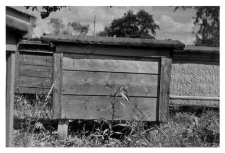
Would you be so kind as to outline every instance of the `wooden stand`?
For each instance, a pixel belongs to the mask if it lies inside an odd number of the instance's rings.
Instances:
[[[68,127],[69,121],[66,119],[60,119],[58,122],[58,128],[59,140],[61,140],[65,141],[67,139],[68,131]]]

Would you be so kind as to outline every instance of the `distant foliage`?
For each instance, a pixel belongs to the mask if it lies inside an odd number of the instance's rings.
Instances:
[[[143,38],[154,39],[154,37],[156,34],[156,30],[159,29],[159,25],[156,24],[153,19],[153,16],[151,15],[147,12],[143,10],[138,11],[137,14],[135,14],[131,11],[129,10],[122,18],[114,19],[110,25],[109,27],[105,27],[104,31],[99,31],[98,36],[120,37],[137,38]]]
[[[73,21],[75,22],[70,22],[66,24],[65,25],[61,19],[51,18],[49,24],[53,29],[53,30],[52,34],[59,35],[59,34],[62,35],[86,35],[88,32],[89,28],[89,24],[83,25],[79,22]]]
[[[198,31],[196,32],[192,32],[194,33],[196,38],[195,45],[198,46],[213,46],[218,47],[220,44],[220,15],[219,17],[220,11],[220,7],[218,6],[197,6],[193,7],[189,6],[181,6],[183,7],[178,6],[180,7],[175,7],[174,12],[179,9],[181,9],[185,10],[191,8],[196,9],[196,14],[194,18],[194,22],[195,26],[199,27]]]

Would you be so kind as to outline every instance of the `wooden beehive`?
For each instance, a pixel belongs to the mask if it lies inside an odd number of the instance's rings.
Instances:
[[[130,98],[130,102],[125,101],[119,97],[116,98],[117,103],[115,107],[117,120],[127,120],[133,118],[134,110],[138,110],[141,115],[142,120],[153,121],[164,121],[168,116],[169,87],[170,83],[171,64],[171,52],[175,49],[180,49],[185,48],[183,44],[177,41],[164,41],[126,38],[105,38],[86,36],[87,37],[67,36],[59,36],[47,35],[41,38],[43,42],[54,44],[53,57],[53,81],[54,87],[53,98],[54,102],[53,107],[53,119],[111,119],[111,114],[107,111],[101,111],[107,109],[112,112],[111,104],[112,98],[107,96],[115,93],[118,89],[122,87],[126,89]]]
[[[115,107],[117,120],[128,120],[134,117],[135,109],[138,113],[142,120],[153,121],[165,121],[168,116],[169,88],[170,84],[171,64],[171,54],[174,49],[183,49],[184,45],[178,41],[171,41],[122,38],[109,38],[91,37],[59,36],[47,35],[42,37],[42,42],[28,41],[24,41],[20,43],[19,51],[17,54],[17,62],[15,90],[18,93],[37,93],[40,91],[49,91],[53,85],[53,108],[52,119],[111,119],[111,113],[102,110],[107,109],[112,112],[110,105],[113,98],[108,95],[113,94],[122,87],[127,91],[130,98],[130,103],[120,97],[114,98],[117,103]]]

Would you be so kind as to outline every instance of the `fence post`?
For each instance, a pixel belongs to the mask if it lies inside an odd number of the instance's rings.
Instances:
[[[15,78],[15,52],[6,52],[6,60],[7,64],[6,71],[6,147],[12,147],[13,135],[13,123],[14,105],[14,96]]]

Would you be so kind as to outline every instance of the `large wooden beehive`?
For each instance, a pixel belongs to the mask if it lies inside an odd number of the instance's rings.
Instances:
[[[121,87],[126,89],[130,98],[130,102],[123,101],[123,98],[115,98],[118,102],[116,106],[117,120],[123,120],[132,119],[132,114],[135,108],[143,113],[143,120],[154,121],[164,121],[168,116],[168,107],[170,83],[171,64],[171,54],[174,49],[183,49],[184,45],[178,41],[149,40],[145,39],[117,38],[109,38],[74,36],[59,36],[47,35],[42,37],[42,46],[47,45],[44,47],[46,51],[29,51],[28,42],[25,46],[22,42],[19,57],[17,87],[17,92],[21,93],[28,92],[33,93],[42,90],[48,91],[54,84],[53,93],[53,110],[52,119],[111,119],[110,114],[106,111],[99,110],[109,108],[111,99],[109,95],[114,93]],[[125,106],[125,108],[119,103],[120,100]],[[32,47],[40,45],[34,43]]]

